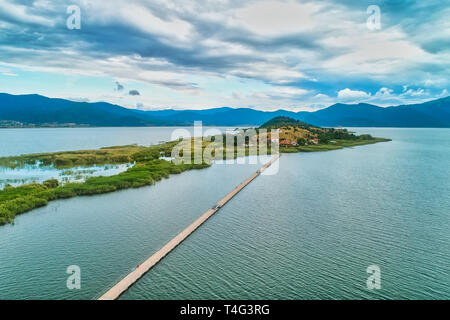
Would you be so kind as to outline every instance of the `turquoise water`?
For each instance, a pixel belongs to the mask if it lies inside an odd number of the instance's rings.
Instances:
[[[450,129],[395,129],[357,128],[358,132],[393,138],[392,142],[321,153],[286,154],[282,156],[279,174],[271,176],[260,176],[123,295],[123,299],[422,299],[450,299]],[[255,170],[255,165],[215,165],[205,170],[185,172],[150,187],[91,197],[76,198],[56,202],[17,218],[15,225],[0,227],[0,298],[27,299],[31,298],[88,299],[95,297],[148,257]],[[70,265],[80,265],[82,290],[67,290],[65,269]],[[381,269],[381,290],[369,291],[366,287],[368,265],[378,265]]]

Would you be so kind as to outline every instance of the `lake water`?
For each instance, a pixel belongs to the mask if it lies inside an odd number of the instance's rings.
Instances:
[[[172,133],[176,129],[186,130],[194,137],[194,131],[193,127],[182,127],[178,128],[170,127],[136,127],[128,128],[39,128],[17,129],[0,129],[0,157],[11,156],[34,153],[42,153],[62,151],[84,150],[95,149],[103,147],[118,146],[133,144],[137,144],[147,146],[164,141],[170,141]],[[227,127],[218,127],[222,131],[236,129]],[[203,131],[206,131],[212,127],[203,127]],[[195,134],[200,136],[203,134]]]
[[[395,129],[359,128],[354,131],[394,139],[390,142],[322,153],[285,154],[281,157],[279,174],[269,176],[260,176],[240,193],[121,297],[125,299],[450,299],[450,129]],[[29,299],[33,298],[90,299],[101,293],[151,255],[257,168],[250,165],[214,165],[208,169],[183,173],[159,182],[154,186],[91,197],[84,197],[62,200],[18,217],[15,224],[0,227],[0,298]],[[66,267],[77,264],[81,268],[82,290],[67,290],[66,285]],[[366,289],[367,269],[372,264],[381,268],[381,290],[370,291]]]

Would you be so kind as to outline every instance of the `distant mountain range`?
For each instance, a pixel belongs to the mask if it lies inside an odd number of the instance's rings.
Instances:
[[[203,110],[171,110],[145,111],[130,109],[103,102],[95,103],[78,102],[61,99],[55,99],[37,95],[13,95],[0,93],[0,127],[18,127],[87,126],[182,126],[191,125],[196,121],[202,121],[203,125],[218,126],[258,126],[277,116],[285,116],[317,126],[376,127],[450,127],[450,97],[430,101],[420,104],[405,105],[388,107],[384,108],[369,104],[335,104],[327,108],[313,112],[295,112],[283,110],[267,112],[246,108],[240,108],[236,109],[227,107]]]

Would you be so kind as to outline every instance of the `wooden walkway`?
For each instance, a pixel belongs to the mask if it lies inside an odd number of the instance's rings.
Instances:
[[[207,211],[184,230],[167,243],[167,244],[154,254],[141,265],[129,274],[104,294],[98,300],[114,300],[120,297],[123,293],[146,273],[176,247],[181,243],[200,226],[213,215],[246,186],[277,160],[281,156],[278,154],[272,158],[272,159],[223,198],[212,208]]]

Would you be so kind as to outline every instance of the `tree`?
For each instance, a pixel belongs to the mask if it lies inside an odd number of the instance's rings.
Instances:
[[[56,179],[51,179],[49,180],[48,180],[43,183],[45,187],[49,188],[49,189],[51,188],[55,188],[59,186],[59,181]]]
[[[300,138],[297,139],[297,141],[298,145],[302,146],[306,145],[307,142],[306,139],[300,137]]]

